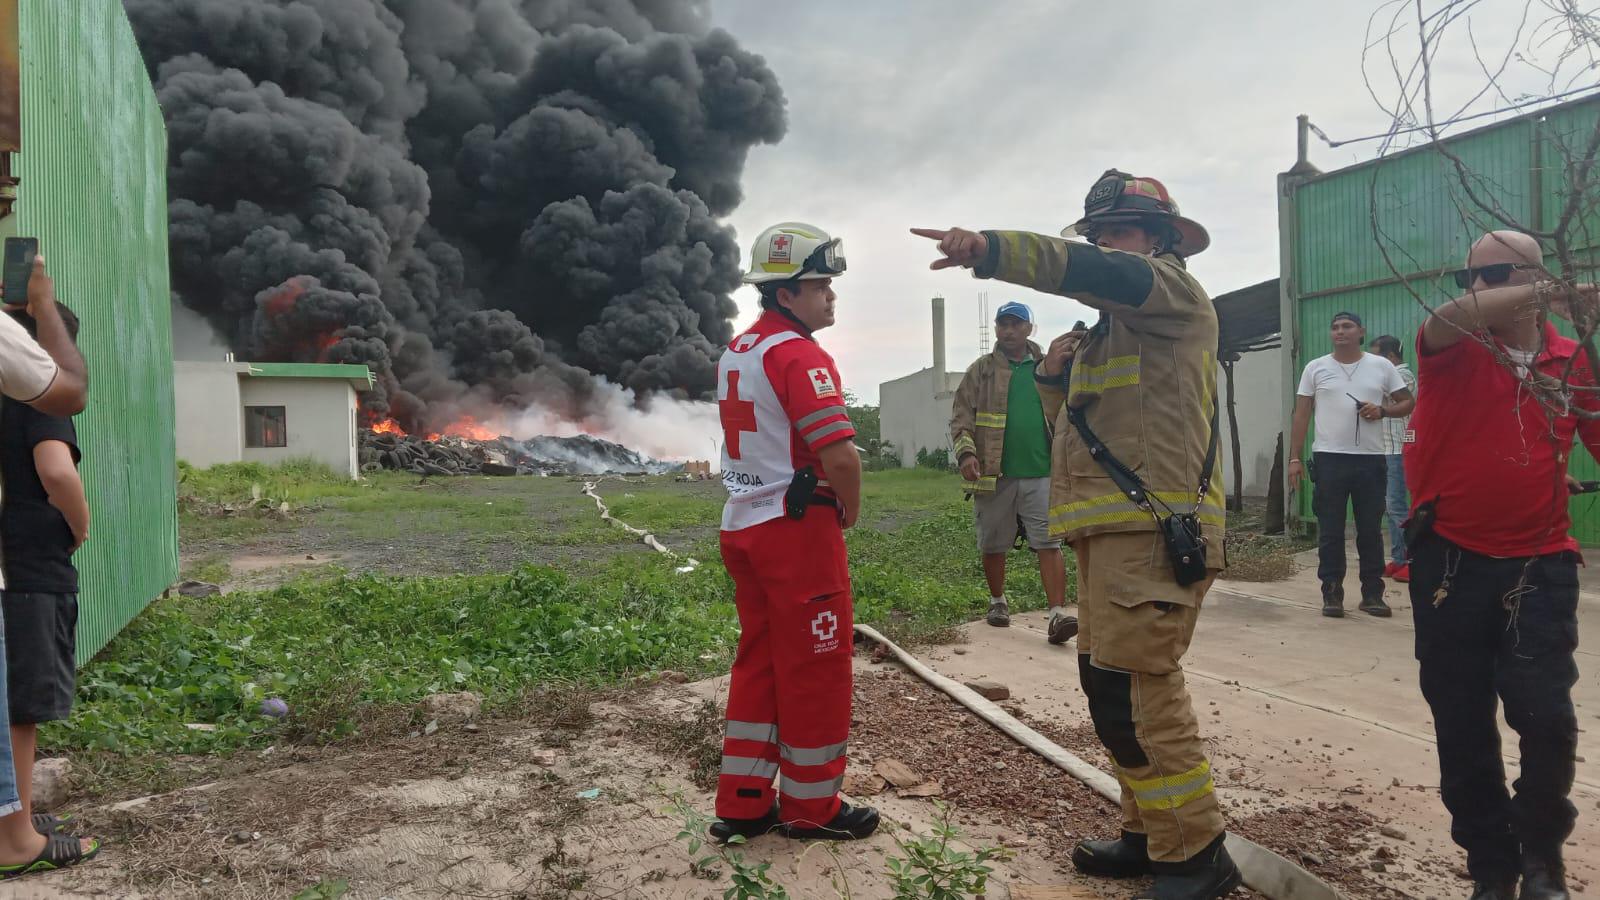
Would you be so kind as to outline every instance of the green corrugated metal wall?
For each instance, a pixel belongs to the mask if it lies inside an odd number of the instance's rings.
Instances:
[[[1424,150],[1319,176],[1290,189],[1294,270],[1287,289],[1292,291],[1298,339],[1293,367],[1296,377],[1307,361],[1331,351],[1327,325],[1335,312],[1349,310],[1363,316],[1369,339],[1387,333],[1399,336],[1409,348],[1426,313],[1406,286],[1394,279],[1375,238],[1371,209],[1379,209],[1378,223],[1396,270],[1417,276],[1408,283],[1431,306],[1457,295],[1450,273],[1461,266],[1470,243],[1483,232],[1501,226],[1479,212],[1475,220],[1462,211],[1475,209],[1452,165],[1440,152]],[[1588,101],[1504,122],[1447,143],[1474,176],[1473,193],[1490,198],[1513,219],[1549,227],[1560,212],[1560,146],[1581,148],[1600,113],[1600,101]],[[1600,543],[1600,504],[1590,497],[1573,500],[1574,534],[1585,544]],[[1586,454],[1576,454],[1571,470],[1582,479],[1600,478],[1600,467]],[[1301,518],[1311,519],[1309,484],[1297,493]]]
[[[167,235],[166,134],[162,115],[121,3],[116,0],[21,0],[20,24],[23,151],[15,157],[20,183],[15,232],[38,237],[61,299],[83,320],[79,342],[90,369],[90,400],[77,422],[84,455],[83,475],[93,513],[92,537],[75,558],[82,577],[78,642],[80,662],[97,651],[177,577],[176,483]]]

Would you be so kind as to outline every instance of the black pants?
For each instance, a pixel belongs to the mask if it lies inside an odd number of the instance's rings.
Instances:
[[[1314,453],[1315,475],[1313,502],[1318,524],[1319,581],[1342,583],[1346,573],[1345,544],[1345,522],[1347,505],[1353,508],[1362,596],[1381,596],[1383,591],[1384,543],[1381,520],[1385,508],[1387,485],[1387,460],[1383,455],[1320,453]]]
[[[1559,859],[1563,843],[1573,830],[1577,811],[1568,798],[1574,779],[1578,728],[1570,691],[1579,676],[1573,655],[1577,645],[1577,555],[1570,552],[1524,559],[1498,559],[1470,553],[1432,534],[1411,548],[1411,593],[1422,691],[1434,714],[1441,778],[1441,796],[1452,817],[1452,838],[1467,851],[1469,870],[1476,880],[1508,879],[1519,871],[1519,851],[1547,859]],[[1520,772],[1513,797],[1507,793],[1497,720],[1497,699],[1504,702],[1507,723],[1520,735]]]

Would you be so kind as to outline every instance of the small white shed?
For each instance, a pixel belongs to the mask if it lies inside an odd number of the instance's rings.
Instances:
[[[364,365],[292,363],[193,362],[179,360],[174,363],[177,458],[199,467],[244,461],[272,464],[295,458],[311,458],[353,478],[358,477],[358,393],[372,389],[371,371]]]

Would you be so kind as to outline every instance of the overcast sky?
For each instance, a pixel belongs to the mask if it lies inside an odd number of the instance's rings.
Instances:
[[[1033,305],[1045,339],[1094,314],[1070,301],[952,272],[930,272],[931,245],[905,231],[910,225],[1027,229],[1053,234],[1081,214],[1083,196],[1106,168],[1161,178],[1185,213],[1209,228],[1213,246],[1190,266],[1213,297],[1278,274],[1275,176],[1295,162],[1295,115],[1305,113],[1336,140],[1382,132],[1389,124],[1362,80],[1362,50],[1376,2],[1081,2],[1062,0],[844,2],[827,0],[782,5],[736,0],[713,0],[713,20],[773,66],[788,97],[789,134],[781,144],[754,150],[744,177],[745,201],[732,218],[748,262],[749,242],[766,226],[785,219],[809,222],[845,238],[850,270],[834,283],[840,298],[838,324],[818,337],[839,363],[845,386],[875,401],[879,384],[931,364],[929,297],[946,296],[949,368],[961,371],[977,354],[977,293],[987,290],[992,308],[1014,298]],[[1435,66],[1441,108],[1469,98],[1485,81],[1462,36]],[[1524,8],[1521,0],[1489,0],[1472,13],[1474,36],[1488,57],[1505,51]],[[1372,157],[1376,143],[1332,149],[1312,139],[1311,161],[1326,171]],[[753,318],[757,296],[748,288],[740,290],[741,325]],[[1479,107],[1506,103],[1490,96]]]

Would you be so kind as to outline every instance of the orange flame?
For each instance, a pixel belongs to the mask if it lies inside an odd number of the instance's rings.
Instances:
[[[464,416],[444,428],[444,434],[459,437],[482,441],[490,441],[499,437],[498,433],[492,429],[484,426],[471,416]]]
[[[385,419],[380,421],[375,422],[371,427],[374,432],[382,434],[392,434],[405,436],[406,432],[392,419]]]

